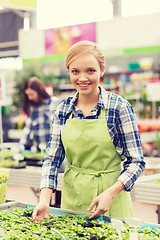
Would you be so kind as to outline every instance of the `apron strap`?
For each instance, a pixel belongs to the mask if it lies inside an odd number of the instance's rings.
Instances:
[[[105,114],[105,108],[101,108],[101,119],[106,119]]]
[[[121,164],[118,165],[114,167],[116,168],[112,169],[107,169],[102,171],[98,171],[84,168],[79,168],[75,166],[71,165],[67,165],[69,166],[67,168],[77,172],[80,173],[84,174],[91,175],[98,177],[102,175],[103,174],[111,173],[113,172],[122,171],[122,169]]]
[[[68,120],[71,120],[73,115],[73,110],[69,116]]]

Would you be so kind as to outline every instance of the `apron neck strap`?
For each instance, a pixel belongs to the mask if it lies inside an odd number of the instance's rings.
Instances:
[[[101,119],[105,119],[105,109],[103,108],[101,108]]]
[[[72,110],[71,114],[70,114],[68,119],[70,120],[71,118],[72,120],[73,112]]]

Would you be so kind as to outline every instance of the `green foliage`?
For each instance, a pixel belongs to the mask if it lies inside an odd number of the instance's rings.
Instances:
[[[33,159],[43,159],[46,155],[46,153],[36,152],[37,153],[27,152],[25,153],[23,153],[24,158]]]
[[[25,166],[26,164],[26,162],[18,162],[12,159],[6,159],[4,160],[0,160],[0,167],[9,167],[7,168],[11,167],[9,168],[16,167]]]
[[[88,239],[93,240],[106,240],[104,239],[113,240],[118,240],[119,238],[117,232],[112,227],[111,223],[105,222],[98,219],[89,221],[87,217],[82,217],[74,215],[64,215],[56,217],[51,214],[49,220],[45,219],[41,222],[32,221],[32,209],[18,209],[18,208],[11,211],[2,211],[0,214],[0,236],[1,240],[17,239],[30,240],[40,240],[44,239],[48,240],[52,239],[59,240],[63,239],[70,240],[79,240],[77,239],[86,240]],[[160,238],[160,229],[154,229],[154,230],[150,227],[138,230],[138,239],[141,240],[147,240],[145,239],[155,240]],[[129,232],[134,231],[133,227],[129,227],[129,226],[125,224],[125,228],[121,234],[123,240],[129,240]]]
[[[1,150],[0,153],[0,159],[3,158],[7,158],[5,159],[9,158],[13,158],[13,153],[11,151],[7,150]]]

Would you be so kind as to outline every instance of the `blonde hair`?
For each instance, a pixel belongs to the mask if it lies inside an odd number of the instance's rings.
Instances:
[[[93,54],[96,58],[99,63],[100,69],[103,70],[105,69],[105,61],[104,56],[102,52],[94,42],[88,41],[80,41],[71,46],[66,55],[65,62],[65,66],[69,71],[69,67],[72,62],[81,56],[85,54]]]

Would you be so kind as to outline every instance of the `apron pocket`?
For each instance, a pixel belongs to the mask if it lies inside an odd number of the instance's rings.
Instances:
[[[63,178],[62,189],[62,203],[61,207],[64,209],[68,209],[76,211],[83,211],[88,212],[87,209],[93,200],[97,195],[97,188],[95,180],[94,182],[94,178],[92,175],[88,175],[77,172],[70,170],[65,173],[65,174]]]

